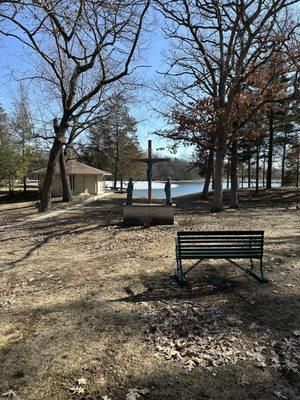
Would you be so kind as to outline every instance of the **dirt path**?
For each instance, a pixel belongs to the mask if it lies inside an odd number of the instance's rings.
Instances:
[[[107,200],[103,199],[48,220],[37,221],[0,232],[0,394],[15,393],[15,398],[29,400],[106,399],[115,400],[138,398],[133,389],[139,389],[140,399],[208,399],[212,400],[241,399],[297,399],[299,359],[297,353],[299,325],[300,215],[293,198],[281,199],[272,204],[264,200],[253,203],[242,199],[242,208],[218,214],[208,214],[208,203],[198,201],[195,196],[177,201],[177,219],[179,226],[167,229],[158,227],[125,229],[120,226],[122,199]],[[171,276],[174,265],[174,250],[173,237],[178,229],[264,229],[266,238],[265,258],[266,272],[271,281],[264,286],[223,262],[207,264],[192,273],[189,284],[181,290]]]
[[[19,227],[25,225],[29,223],[35,222],[57,217],[70,211],[75,210],[82,207],[86,205],[94,202],[101,198],[112,197],[111,193],[105,193],[97,196],[90,197],[70,206],[56,209],[54,211],[50,211],[46,213],[38,214],[35,205],[36,202],[29,202],[18,204],[12,204],[0,207],[0,211],[9,214],[3,217],[3,213],[1,220],[5,220],[9,222],[0,226],[0,231],[6,229]],[[14,214],[17,214],[17,221],[15,221]]]

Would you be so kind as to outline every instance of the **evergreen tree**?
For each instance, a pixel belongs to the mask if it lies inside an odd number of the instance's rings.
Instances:
[[[36,150],[34,147],[33,128],[32,119],[30,114],[29,103],[27,95],[24,87],[21,83],[19,90],[18,96],[13,105],[13,112],[11,126],[12,134],[14,138],[14,142],[20,158],[20,177],[23,183],[25,193],[27,189],[27,177],[35,163],[37,157]]]
[[[140,178],[143,166],[134,160],[143,156],[142,152],[140,148],[137,136],[136,120],[130,114],[126,98],[122,95],[114,93],[108,101],[105,111],[106,117],[102,118],[98,123],[91,128],[85,145],[81,146],[82,152],[82,158],[89,164],[101,169],[106,170],[113,173],[114,189],[117,185],[117,181],[121,181],[121,185],[123,180],[131,177],[135,179]]]
[[[10,130],[9,122],[8,117],[3,107],[0,104],[0,182],[1,186],[7,187],[8,186],[10,194],[12,194],[14,190],[16,182],[20,175],[20,159],[13,139]]]

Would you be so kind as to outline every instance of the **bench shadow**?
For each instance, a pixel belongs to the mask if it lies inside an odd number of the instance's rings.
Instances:
[[[223,274],[218,274],[214,268],[209,276],[201,274],[201,277],[197,274],[187,280],[182,288],[175,277],[166,274],[146,275],[139,276],[139,279],[145,289],[142,293],[134,294],[134,290],[129,287],[124,287],[124,291],[130,295],[128,296],[112,300],[112,302],[122,301],[131,303],[165,301],[167,302],[173,300],[189,300],[203,298],[233,292],[242,287],[244,283],[244,279],[240,280]]]

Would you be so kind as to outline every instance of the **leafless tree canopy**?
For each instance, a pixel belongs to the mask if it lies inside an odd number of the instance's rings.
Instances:
[[[179,93],[179,104],[185,106],[187,99],[194,101],[201,99],[211,101],[213,113],[215,117],[216,157],[214,200],[212,209],[218,211],[222,206],[222,176],[224,159],[232,115],[235,111],[234,104],[244,85],[249,82],[249,78],[256,73],[276,55],[281,54],[281,59],[285,62],[284,54],[299,25],[291,16],[292,6],[299,1],[296,0],[168,0],[155,0],[158,9],[166,19],[165,33],[172,42],[172,46],[168,59],[168,69],[164,74],[172,79],[172,85],[168,92],[177,102],[175,93]]]
[[[78,127],[78,123],[89,123],[90,119],[102,103],[103,92],[113,83],[119,81],[131,72],[130,68],[138,49],[138,43],[141,33],[145,15],[150,5],[150,0],[107,1],[89,0],[34,0],[14,1],[2,0],[0,7],[0,34],[19,40],[34,52],[46,67],[42,75],[38,77],[48,81],[57,92],[60,103],[60,114],[53,120],[54,141],[50,152],[47,170],[41,195],[41,210],[49,209],[50,202],[50,195],[54,174],[54,170],[59,154],[64,143],[70,144],[75,136],[74,126]],[[67,180],[65,175],[64,180],[67,188]],[[65,137],[68,131],[69,135]]]
[[[201,0],[181,0],[165,1],[157,0],[160,9],[168,22],[165,32],[168,37],[173,40],[174,44],[169,61],[169,70],[165,73],[178,77],[188,77],[189,88],[193,85],[201,88],[204,95],[223,98],[224,93],[231,102],[233,93],[238,85],[246,80],[249,75],[272,58],[273,54],[284,50],[285,42],[292,37],[298,24],[293,21],[287,7],[297,4],[297,0],[257,0],[235,1]]]
[[[59,0],[9,1],[3,0],[0,7],[1,28],[0,32],[5,35],[16,38],[35,51],[50,68],[41,78],[48,80],[56,87],[61,99],[61,107],[64,113],[62,120],[68,121],[71,116],[75,118],[98,104],[101,88],[121,78],[129,73],[130,64],[133,60],[138,38],[141,31],[141,23],[150,1],[137,0],[127,1],[82,1]]]

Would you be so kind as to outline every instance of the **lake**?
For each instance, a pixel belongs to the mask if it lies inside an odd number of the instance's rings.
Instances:
[[[201,192],[203,188],[203,181],[195,181],[193,182],[182,182],[172,183],[171,187],[171,191],[172,197],[175,197],[194,193]],[[152,182],[152,197],[158,199],[165,198],[165,194],[164,190],[165,182]],[[134,196],[139,197],[147,197],[148,192],[147,189],[147,181],[139,181],[134,183]]]
[[[202,181],[195,181],[191,182],[180,182],[172,183],[171,189],[172,197],[181,196],[201,192],[203,188],[204,182]],[[147,197],[147,181],[134,181],[134,188],[133,197]],[[161,199],[165,198],[164,185],[166,184],[163,182],[152,182],[152,197],[157,199]],[[276,182],[274,182],[274,187],[278,187],[280,185]],[[225,181],[223,184],[223,188],[226,188],[227,185]],[[105,183],[109,186],[113,185],[112,182]],[[124,183],[124,188],[126,188],[127,182]],[[248,183],[244,183],[244,187],[246,187]],[[117,186],[120,186],[119,182]]]

